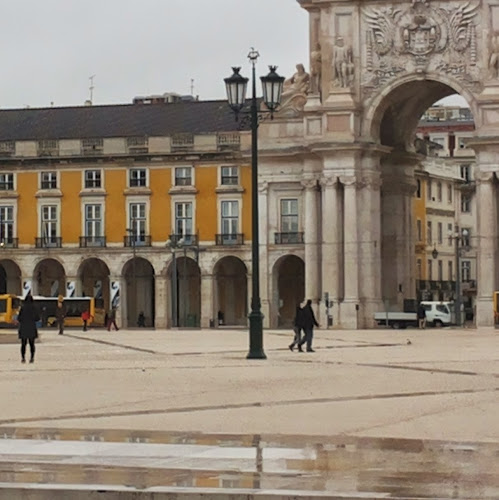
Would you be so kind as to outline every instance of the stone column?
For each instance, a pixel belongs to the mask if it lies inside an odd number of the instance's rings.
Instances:
[[[342,297],[340,293],[340,281],[342,265],[341,252],[341,210],[340,206],[341,198],[338,191],[338,178],[334,175],[330,173],[324,176],[321,180],[322,192],[322,248],[321,252],[322,258],[322,294],[329,293],[329,301],[333,301],[333,307],[329,310],[329,314],[333,317],[333,325],[338,325],[339,301]],[[324,305],[321,317],[321,322],[326,326],[327,318],[325,314],[326,307]]]
[[[305,298],[311,300],[314,305],[314,309],[317,309],[320,297],[321,284],[320,281],[320,262],[318,234],[319,218],[319,190],[318,183],[316,178],[310,178],[302,181],[305,191],[304,223],[305,223],[304,231],[305,251]]]
[[[154,325],[156,329],[165,329],[167,326],[167,313],[168,309],[167,290],[167,282],[166,275],[160,274],[155,277],[155,314]]]
[[[210,328],[210,320],[216,321],[216,315],[214,309],[214,296],[213,275],[209,274],[201,274],[201,313],[200,324],[202,328]]]
[[[271,325],[271,281],[269,281],[269,275],[270,271],[268,257],[269,233],[268,194],[268,184],[265,180],[258,184],[259,224],[259,247],[260,269],[260,289],[261,311],[264,316],[263,323],[264,328],[269,328]],[[251,301],[252,289],[249,287],[248,304],[248,314],[251,309],[250,305]]]
[[[344,187],[344,220],[343,224],[344,234],[344,301],[341,308],[341,324],[343,328],[354,329],[358,328],[359,286],[359,274],[358,270],[359,260],[358,211],[357,204],[357,180],[356,176],[342,176],[340,180]]]
[[[358,216],[359,220],[359,268],[360,272],[359,279],[360,296],[359,327],[366,328],[375,326],[374,313],[383,310],[381,295],[381,206],[380,192],[381,182],[379,171],[372,170],[363,176],[359,192],[360,203]]]
[[[494,325],[493,294],[496,289],[497,277],[496,255],[497,251],[497,190],[494,172],[478,172],[475,177],[477,181],[477,232],[479,236],[477,252],[477,326],[490,326]]]

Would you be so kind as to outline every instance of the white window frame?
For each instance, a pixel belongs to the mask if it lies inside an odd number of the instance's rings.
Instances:
[[[7,245],[13,242],[8,242],[8,235],[6,241],[5,236],[5,228],[7,223],[11,222],[12,229],[11,234],[12,241],[17,237],[17,226],[16,222],[17,218],[17,204],[13,203],[9,204],[5,203],[6,204],[0,204],[0,242]],[[4,222],[6,221],[3,217],[3,211],[8,209],[12,209],[12,217],[11,221]]]
[[[193,174],[194,168],[191,166],[176,166],[173,170],[173,174],[174,178],[173,182],[173,186],[177,188],[188,187],[194,186],[194,178]],[[180,179],[185,180],[190,179],[190,182],[186,183],[183,182],[179,183],[176,182]],[[177,173],[184,173],[189,175],[177,175]]]
[[[220,168],[219,186],[230,186],[235,187],[240,185],[240,170],[238,165],[221,165]],[[233,172],[235,169],[235,175],[231,175],[225,176],[224,175],[224,169],[231,169]],[[235,177],[236,182],[234,182],[224,183],[224,177],[228,179],[234,179]]]
[[[280,233],[300,233],[300,202],[298,197],[284,197],[284,196],[279,199],[279,209],[278,213],[279,219],[279,227]],[[297,226],[295,231],[288,230],[284,230],[283,223],[283,217],[296,217],[296,226]],[[283,202],[296,202],[296,214],[283,214]]]
[[[180,237],[191,236],[195,236],[195,220],[194,203],[190,200],[181,200],[175,199],[173,205],[173,216],[174,220],[173,222],[174,234]],[[185,216],[177,219],[177,207],[180,205],[191,205],[191,214],[190,218]],[[179,233],[177,223],[179,219],[185,221],[191,219],[191,229],[189,233],[185,229],[185,224],[182,224],[183,228],[181,233],[180,231]]]
[[[15,181],[16,177],[13,172],[4,172],[0,173],[0,192],[9,191],[14,191],[16,187],[15,185]],[[10,186],[12,187],[5,187],[7,188],[1,187],[5,185]]]
[[[60,184],[58,172],[53,170],[45,170],[39,173],[39,182],[40,190],[52,190],[59,189]],[[55,187],[44,187],[43,183],[49,182],[51,183],[55,181]],[[44,180],[44,176],[48,176],[49,180]]]
[[[142,167],[133,167],[128,170],[128,187],[132,189],[136,189],[145,188],[149,187],[149,172],[148,168]],[[142,171],[145,173],[144,178],[144,185],[132,185],[132,172],[140,172],[138,171]]]
[[[87,238],[101,238],[104,236],[104,232],[103,203],[91,203],[87,201],[84,204],[84,236]],[[100,211],[100,218],[93,217],[89,219],[87,216],[87,207],[99,207]],[[100,231],[92,231],[92,235],[87,232],[89,220],[94,223],[98,221],[100,222]],[[93,224],[94,230],[95,228],[95,224]]]
[[[461,193],[461,212],[464,213],[471,213],[471,209],[472,199],[470,195],[469,194]]]
[[[95,189],[103,189],[104,185],[103,181],[104,179],[103,170],[101,169],[85,169],[82,174],[83,176],[83,188],[86,189],[90,190]],[[100,179],[100,185],[98,186],[87,186],[87,172],[90,172],[99,173]],[[95,179],[92,180],[95,182]]]
[[[461,281],[463,282],[467,282],[471,281],[471,261],[469,260],[461,260],[461,271],[460,269],[461,275]]]
[[[126,207],[127,215],[127,228],[132,229],[133,224],[132,217],[132,213],[131,209],[132,205],[145,205],[145,210],[144,235],[144,242],[137,238],[135,241],[136,246],[145,244],[145,237],[150,236],[150,203],[148,198],[131,197],[127,199],[127,209]],[[127,231],[127,235],[131,238],[134,235]],[[140,230],[139,232],[135,234],[140,234]]]

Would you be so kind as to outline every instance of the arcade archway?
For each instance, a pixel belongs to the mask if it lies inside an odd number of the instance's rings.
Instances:
[[[110,271],[106,263],[100,259],[96,258],[90,258],[82,262],[78,271],[78,277],[80,282],[81,292],[81,296],[94,297],[96,310],[103,311],[107,311],[111,309],[110,302]],[[105,318],[99,318],[99,322],[103,324]]]
[[[33,284],[34,294],[49,297],[55,297],[60,295],[65,296],[66,288],[66,274],[64,268],[60,262],[50,257],[39,262],[34,269],[34,277]]]
[[[125,291],[126,313],[126,325],[133,328],[137,326],[139,314],[142,312],[145,317],[145,325],[148,327],[154,327],[155,299],[155,287],[154,268],[148,260],[140,257],[135,257],[128,261],[123,268],[123,276],[125,280],[126,292]]]
[[[291,327],[294,319],[297,305],[303,302],[305,298],[305,264],[302,259],[294,255],[289,255],[281,257],[275,264],[273,270],[274,296],[274,306],[277,314],[273,324],[278,327]]]
[[[18,265],[13,261],[9,259],[2,259],[0,262],[0,294],[7,294],[21,295],[22,285],[21,271]]]
[[[216,294],[214,303],[215,313],[213,317],[219,319],[219,325],[238,326],[243,326],[247,325],[248,308],[247,291],[247,269],[245,265],[239,258],[231,256],[226,256],[216,263],[214,270],[215,286]]]

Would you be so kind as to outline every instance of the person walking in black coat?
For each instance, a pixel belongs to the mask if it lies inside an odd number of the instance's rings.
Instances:
[[[20,311],[18,316],[19,326],[18,335],[21,342],[21,362],[26,363],[25,357],[27,344],[29,341],[30,351],[30,363],[34,363],[35,349],[35,340],[38,336],[37,326],[36,324],[39,319],[39,315],[34,306],[33,297],[29,294],[28,294]]]
[[[311,300],[307,300],[306,304],[302,311],[302,323],[305,336],[298,345],[299,349],[303,344],[307,343],[307,352],[316,352],[312,349],[313,331],[314,326],[320,327],[316,319],[313,311],[311,306],[312,302]]]
[[[63,335],[64,331],[64,319],[66,316],[66,309],[63,302],[63,297],[59,296],[56,308],[55,315],[57,323],[59,330],[59,335]]]
[[[299,351],[302,352],[302,348],[300,344],[301,340],[301,332],[303,328],[302,319],[302,309],[299,303],[296,308],[295,318],[293,322],[294,338],[293,342],[289,345],[289,349],[293,352],[294,347],[297,346]]]

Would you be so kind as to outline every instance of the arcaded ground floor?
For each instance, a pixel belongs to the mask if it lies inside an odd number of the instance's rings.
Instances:
[[[231,492],[243,498],[323,497],[377,499],[385,498],[494,499],[499,498],[499,478],[496,464],[499,451],[499,358],[499,335],[495,329],[474,329],[335,331],[317,330],[314,343],[315,353],[289,352],[291,332],[276,330],[265,333],[266,360],[246,360],[248,333],[240,330],[142,330],[111,332],[69,330],[64,337],[49,330],[42,332],[34,364],[21,364],[15,332],[0,334],[0,392],[5,402],[0,411],[0,498],[28,498],[13,495],[22,482],[22,494],[44,486],[51,495],[30,498],[66,498],[60,493],[73,487],[101,491],[99,498],[128,498],[112,496],[113,491],[134,492],[134,498],[198,498],[191,495],[208,492],[214,500]],[[70,498],[91,498],[72,492]],[[59,497],[50,488],[59,488]]]

